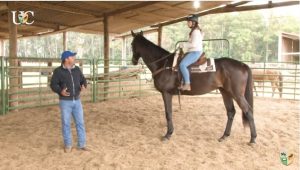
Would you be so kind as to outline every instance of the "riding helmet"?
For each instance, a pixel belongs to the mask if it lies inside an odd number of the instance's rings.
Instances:
[[[193,21],[198,23],[198,16],[197,16],[193,14],[190,15],[186,17],[188,18],[186,18],[188,22],[189,21]]]

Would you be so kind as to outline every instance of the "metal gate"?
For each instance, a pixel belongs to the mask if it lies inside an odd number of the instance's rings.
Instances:
[[[13,59],[9,58],[1,57],[1,70],[0,74],[1,78],[1,91],[0,98],[1,114],[5,114],[6,112],[25,108],[39,107],[53,105],[58,103],[58,98],[57,94],[53,93],[49,86],[52,75],[52,71],[57,67],[61,65],[61,61],[59,59],[47,58],[17,58]],[[155,94],[152,82],[149,81],[149,76],[152,77],[148,70],[142,66],[138,66],[114,64],[112,63],[117,61],[111,61],[107,73],[103,73],[105,68],[101,59],[98,60],[94,59],[78,59],[76,64],[80,67],[88,82],[88,89],[80,95],[83,102],[94,102],[108,100],[141,96]],[[126,63],[130,61],[122,61]]]

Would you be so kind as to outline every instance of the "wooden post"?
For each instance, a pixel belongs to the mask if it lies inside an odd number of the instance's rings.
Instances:
[[[21,68],[22,64],[20,60],[17,59],[17,65],[18,69],[17,69],[16,68],[18,77],[18,82],[19,88],[23,88],[22,82],[23,84],[22,79],[22,69],[20,69],[18,68]]]
[[[2,38],[0,41],[0,56],[4,56],[4,42]]]
[[[106,15],[104,15],[103,26],[104,24],[104,82],[104,99],[105,101],[108,95],[109,83],[109,81],[108,83],[109,77],[109,46],[109,39],[108,22],[108,16]]]
[[[9,32],[9,60],[10,68],[8,73],[9,75],[9,90],[11,93],[15,93],[18,92],[18,84],[19,86],[18,79],[18,71],[17,66],[18,68],[17,51],[17,27],[13,22],[13,16],[11,10],[12,12],[15,8],[14,7],[15,2],[8,2],[8,6],[9,8],[8,12]],[[11,94],[9,97],[10,100],[14,100],[18,99],[18,94]],[[18,102],[14,101],[9,103],[10,107],[16,107],[18,106]]]
[[[67,32],[64,31],[63,34],[63,51],[66,51],[67,49]]]
[[[126,39],[124,35],[122,38],[122,66],[126,66],[127,65],[126,56],[126,49],[127,51],[126,46]]]
[[[159,26],[158,29],[158,46],[160,46],[161,48],[162,34],[162,26]]]
[[[49,85],[50,85],[52,74],[51,76],[52,72],[48,72],[47,83],[49,83]],[[52,61],[48,61],[47,66],[50,68],[52,68]]]
[[[278,37],[278,61],[281,62],[285,59],[284,58],[282,55],[282,37],[283,39],[282,34],[281,32],[280,35]]]

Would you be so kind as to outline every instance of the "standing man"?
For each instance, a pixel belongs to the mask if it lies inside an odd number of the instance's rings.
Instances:
[[[76,127],[78,143],[77,145],[78,149],[83,150],[87,150],[86,145],[86,134],[85,130],[84,121],[83,110],[80,98],[80,92],[86,88],[87,84],[86,80],[78,66],[75,66],[75,59],[76,53],[69,51],[64,51],[61,56],[62,63],[60,67],[58,67],[54,70],[50,85],[52,90],[59,95],[59,104],[61,112],[62,130],[63,137],[64,141],[64,152],[72,152],[72,145],[71,122],[71,118],[73,117]]]

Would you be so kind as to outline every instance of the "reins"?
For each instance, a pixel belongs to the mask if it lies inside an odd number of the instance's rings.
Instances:
[[[165,59],[172,55],[174,53],[171,53],[161,58],[150,63],[148,64],[151,65]]]

